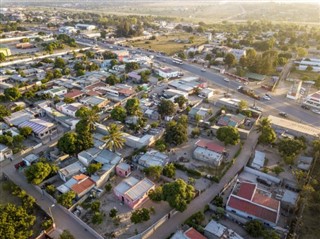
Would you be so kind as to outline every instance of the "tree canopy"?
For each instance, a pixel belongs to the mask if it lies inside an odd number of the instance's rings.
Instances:
[[[164,136],[166,143],[175,145],[179,145],[185,142],[187,142],[188,138],[187,125],[182,124],[184,123],[173,121],[167,122],[165,134]]]
[[[175,112],[175,106],[173,102],[172,101],[163,99],[163,101],[162,99],[158,106],[158,111],[159,113],[162,117],[167,116],[172,116]]]
[[[29,183],[32,183],[37,185],[39,184],[50,175],[55,168],[47,162],[42,162],[40,161],[33,164],[29,167],[26,169],[25,174],[27,179]]]
[[[9,203],[5,205],[0,204],[0,232],[1,238],[6,239],[23,239],[30,238],[33,234],[32,226],[35,224],[36,218],[35,216],[30,214],[27,209],[22,206],[17,206],[13,204]]]
[[[121,106],[116,106],[116,108],[115,106],[111,112],[111,116],[113,120],[114,118],[114,120],[124,122],[126,118],[127,114],[125,109]]]
[[[12,101],[14,101],[20,98],[21,96],[21,94],[18,88],[14,87],[10,88],[4,89],[4,94],[7,100]]]
[[[180,96],[178,96],[178,97],[174,99],[174,102],[178,104],[180,109],[181,108],[182,108],[184,104],[188,102],[188,100],[182,95]]]
[[[140,112],[140,103],[139,99],[135,98],[133,98],[128,100],[127,101],[125,107],[126,110],[128,115],[131,116],[138,115]]]
[[[11,115],[11,111],[4,106],[5,105],[0,105],[0,119],[3,120],[3,118]]]
[[[223,126],[225,127],[220,127],[217,131],[217,137],[220,141],[224,142],[225,145],[235,145],[239,143],[240,141],[240,135],[237,129],[237,128],[230,126]]]
[[[195,194],[193,186],[189,185],[181,179],[177,179],[176,181],[170,183],[164,184],[162,188],[163,194],[163,199],[167,201],[170,205],[172,207],[176,209],[181,212],[185,210],[187,208],[187,204],[193,199]]]
[[[110,124],[108,127],[108,134],[103,138],[106,142],[106,148],[112,151],[115,151],[116,149],[120,149],[124,146],[125,140],[122,132],[117,124]]]

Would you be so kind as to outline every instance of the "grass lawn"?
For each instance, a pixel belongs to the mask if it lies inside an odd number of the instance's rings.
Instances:
[[[290,73],[289,78],[296,79],[304,80],[304,78],[309,78],[306,80],[313,80],[317,79],[320,75],[320,74],[316,72],[308,71],[306,71],[294,70]]]
[[[180,33],[175,33],[167,35],[159,36],[158,36],[156,40],[141,40],[133,42],[131,42],[132,46],[147,49],[151,49],[156,51],[160,51],[164,52],[169,55],[172,55],[180,51],[193,45],[199,45],[204,43],[208,40],[203,36],[197,36],[189,33],[183,32],[178,32]],[[174,41],[177,40],[188,40],[192,35],[194,38],[194,43],[190,44],[191,43],[179,43]]]

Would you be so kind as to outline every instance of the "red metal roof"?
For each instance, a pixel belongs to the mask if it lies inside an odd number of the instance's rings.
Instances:
[[[208,239],[192,227],[190,228],[184,233],[186,237],[187,236],[190,239]]]
[[[236,198],[235,196],[231,195],[228,204],[228,206],[235,209],[246,213],[265,220],[271,222],[276,223],[277,221],[277,212],[266,208],[248,201],[242,200],[244,199]]]
[[[72,89],[72,90],[65,94],[64,97],[67,98],[65,97],[70,98],[75,98],[84,94],[82,91],[74,89]]]
[[[255,203],[266,206],[267,207],[271,208],[275,210],[277,210],[280,202],[275,199],[271,198],[259,193],[255,193],[255,194],[252,200]]]
[[[236,194],[238,196],[246,199],[251,200],[256,188],[256,184],[246,182],[242,182],[238,191]]]
[[[199,147],[205,148],[212,151],[219,153],[223,153],[225,149],[225,148],[212,142],[213,141],[201,139],[196,142],[196,145]]]
[[[92,179],[88,177],[88,178],[78,183],[73,185],[71,188],[75,193],[80,194],[85,191],[91,188],[95,185],[95,183]]]

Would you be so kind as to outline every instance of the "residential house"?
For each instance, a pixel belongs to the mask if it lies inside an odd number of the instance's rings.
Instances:
[[[169,158],[167,155],[156,150],[150,150],[138,157],[137,161],[139,165],[145,168],[151,167],[154,166],[159,166],[163,167],[169,162]]]
[[[9,116],[3,118],[3,119],[8,125],[13,126],[17,126],[24,122],[34,118],[34,114],[26,110],[21,110],[13,113]]]
[[[264,167],[265,159],[265,153],[261,152],[262,151],[255,150],[255,155],[253,160],[251,164],[251,167],[259,170]]]
[[[116,174],[121,177],[128,177],[131,173],[131,166],[129,164],[125,163],[119,163],[116,167]]]
[[[53,98],[56,96],[60,97],[61,96],[65,95],[67,93],[67,89],[64,87],[59,87],[53,86],[52,88],[44,91],[43,93],[48,94]]]
[[[60,102],[55,105],[57,110],[61,112],[66,115],[76,118],[76,112],[83,106],[82,104],[77,102],[69,104],[67,104],[63,102]]]
[[[204,235],[209,239],[243,239],[243,237],[242,237],[232,230],[217,222],[218,221],[211,220],[206,226],[204,229]]]
[[[0,144],[0,162],[5,160],[6,159],[11,158],[12,154],[12,150],[10,148],[3,144]]]
[[[184,232],[182,230],[178,230],[170,239],[206,239],[208,238],[204,236],[192,227],[191,227]]]
[[[91,31],[97,28],[96,27],[95,25],[85,24],[76,24],[75,27],[76,29],[83,30]]]
[[[114,188],[114,193],[119,200],[127,205],[131,208],[134,209],[139,207],[145,202],[148,200],[148,192],[153,189],[155,188],[155,184],[153,182],[146,178],[140,180],[130,176],[130,177],[125,179],[119,184]]]
[[[30,166],[39,159],[39,156],[34,154],[30,154],[21,159],[25,162],[25,164],[26,166]]]
[[[164,89],[163,95],[166,97],[181,96],[186,97],[184,98],[188,99],[188,93],[186,93],[186,92],[174,89],[166,89],[165,91]]]
[[[91,96],[84,98],[80,100],[81,103],[87,106],[93,107],[94,106],[98,106],[96,107],[102,108],[106,106],[109,102],[110,101],[106,98],[101,97],[97,96]]]
[[[84,173],[86,170],[84,166],[81,162],[77,161],[65,167],[60,169],[58,172],[59,175],[61,179],[65,182],[66,182],[75,175],[79,174],[80,173]]]
[[[204,120],[205,119],[212,114],[212,110],[211,109],[203,108],[204,107],[200,107],[196,106],[198,107],[194,107],[189,111],[188,115],[192,120],[196,120],[197,114],[199,118],[200,117],[201,120]]]
[[[214,93],[214,89],[210,88],[204,88],[203,90],[202,88],[199,94],[199,96],[203,97],[207,99],[211,99],[209,98],[213,97]]]
[[[171,68],[166,67],[164,68],[159,68],[155,69],[155,72],[160,76],[164,78],[168,79],[172,78],[177,77],[180,75],[180,72],[176,70],[171,69]]]
[[[37,138],[39,139],[43,139],[49,137],[53,134],[57,132],[57,128],[55,124],[41,119],[31,119],[19,124],[18,128],[27,127],[33,128],[32,129],[32,135]]]
[[[195,149],[193,153],[194,158],[198,160],[202,161],[218,166],[220,165],[223,159],[223,156],[225,152],[225,148],[221,146],[216,144],[209,140],[208,140],[203,139],[199,140],[195,143],[197,147]]]
[[[84,92],[81,91],[76,89],[72,89],[72,90],[65,94],[64,97],[65,98],[77,99],[79,99],[85,95]]]
[[[192,94],[196,88],[200,88],[200,89],[209,87],[208,86],[207,83],[205,80],[199,79],[199,77],[186,77],[184,78],[170,81],[168,85],[173,88],[182,91],[189,93],[187,94]]]
[[[77,32],[76,28],[71,26],[63,26],[59,28],[59,32],[62,33],[68,34],[72,34]]]
[[[272,195],[271,193],[262,189],[258,188],[256,183],[246,182],[237,182],[234,187],[232,192],[229,197],[226,205],[226,209],[228,216],[235,218],[237,221],[239,217],[240,218],[245,221],[256,219],[262,221],[266,226],[276,227],[280,216],[280,201],[271,197]]]
[[[241,114],[234,115],[230,114],[228,114],[220,117],[217,123],[218,126],[228,126],[237,127],[245,122],[246,116],[245,116]]]

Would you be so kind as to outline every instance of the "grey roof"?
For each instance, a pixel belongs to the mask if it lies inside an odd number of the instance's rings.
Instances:
[[[6,145],[2,144],[0,144],[0,151],[8,149],[8,147]]]
[[[139,182],[139,180],[133,177],[129,177],[125,179],[121,182],[115,187],[115,190],[120,193],[123,194],[129,189],[135,185]]]
[[[282,202],[290,203],[291,205],[295,205],[298,199],[298,193],[288,190],[285,190],[282,198],[281,201]]]
[[[94,159],[94,160],[103,164],[109,164],[114,165],[120,162],[122,157],[119,155],[111,151],[103,149]]]

